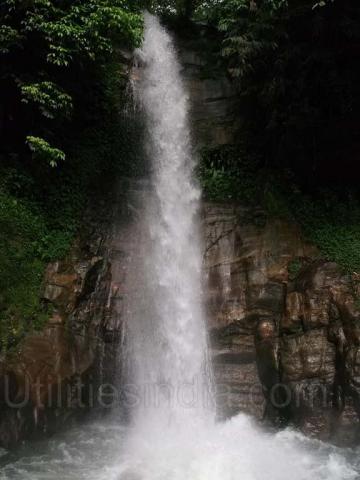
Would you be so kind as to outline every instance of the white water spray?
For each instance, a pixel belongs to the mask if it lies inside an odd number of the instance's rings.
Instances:
[[[135,89],[137,98],[146,120],[148,155],[152,164],[151,191],[146,199],[146,205],[141,234],[142,239],[140,257],[143,264],[137,268],[137,284],[141,291],[134,300],[129,320],[128,335],[131,346],[130,359],[133,366],[131,374],[140,394],[138,407],[135,412],[135,425],[142,428],[149,422],[161,429],[168,425],[179,428],[190,419],[194,422],[208,421],[212,413],[210,405],[210,377],[207,359],[206,331],[201,300],[201,274],[202,262],[198,218],[200,191],[191,177],[195,164],[192,152],[188,122],[188,99],[181,79],[180,68],[171,39],[155,17],[145,14],[145,38],[143,47],[137,54],[143,67]]]

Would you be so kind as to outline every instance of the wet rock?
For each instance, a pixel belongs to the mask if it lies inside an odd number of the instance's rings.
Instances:
[[[194,135],[198,147],[215,147],[234,143],[236,139],[236,133],[242,121],[235,111],[236,90],[234,85],[226,75],[224,67],[218,64],[216,58],[208,54],[209,50],[209,43],[205,50],[200,43],[190,38],[179,38],[177,43],[181,62],[183,67],[183,75],[189,91],[191,103],[191,118]],[[220,48],[220,39],[213,39],[215,47]],[[206,41],[211,42],[211,36]]]
[[[230,204],[209,204],[204,206],[204,225],[205,249],[204,262],[208,285],[206,304],[217,378],[223,391],[227,388],[232,408],[222,412],[224,415],[244,411],[279,424],[289,424],[299,428],[307,434],[342,444],[351,444],[359,439],[360,405],[360,309],[355,300],[359,286],[359,279],[344,273],[335,263],[318,260],[317,249],[304,240],[297,226],[283,220],[267,218],[263,212],[260,217],[266,220],[260,224],[256,220],[259,212]],[[262,397],[256,408],[249,392],[260,385],[257,396]],[[290,272],[292,261],[301,265],[297,273]],[[228,354],[224,356],[224,348]]]
[[[315,378],[323,379],[333,385],[335,374],[335,346],[327,340],[327,333],[325,329],[315,329],[299,335],[286,335],[281,337],[280,342],[282,379],[286,382],[293,382],[299,380]]]
[[[125,202],[121,199],[109,201],[92,210],[84,220],[82,235],[78,237],[66,258],[48,265],[45,275],[42,298],[51,308],[52,314],[42,331],[27,335],[21,343],[4,358],[0,359],[0,446],[13,447],[26,437],[42,435],[54,431],[70,421],[83,415],[92,407],[100,408],[97,404],[97,394],[100,384],[113,382],[115,371],[119,372],[117,349],[122,330],[122,323],[125,304],[119,304],[120,292],[125,293],[127,254],[118,259],[113,254],[119,247],[119,234],[127,236],[127,223],[123,220],[119,229],[114,228],[121,219],[127,218],[123,211]],[[124,283],[115,287],[113,280],[114,271],[121,269],[122,277],[116,272],[116,278]],[[131,244],[131,236],[124,241]]]
[[[303,331],[304,327],[305,301],[303,294],[299,292],[289,292],[286,297],[285,308],[284,314],[281,318],[281,328],[284,333],[295,333],[301,331]]]

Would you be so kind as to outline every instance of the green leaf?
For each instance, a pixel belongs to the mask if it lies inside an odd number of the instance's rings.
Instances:
[[[65,153],[61,150],[57,148],[52,147],[47,141],[41,138],[32,136],[27,136],[27,142],[30,148],[33,153],[33,157],[42,159],[48,162],[51,167],[56,167],[60,161],[65,161]]]
[[[59,113],[68,117],[73,107],[71,97],[52,82],[48,81],[44,81],[42,82],[25,85],[21,86],[22,100],[25,103],[33,103],[37,105],[44,116],[48,118],[55,118]]]

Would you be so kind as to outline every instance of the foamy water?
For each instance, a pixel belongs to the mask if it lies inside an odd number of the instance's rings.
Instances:
[[[284,479],[309,480],[347,480],[360,478],[359,450],[342,450],[320,442],[308,439],[298,433],[288,430],[274,434],[260,430],[247,416],[240,415],[228,421],[199,430],[190,426],[179,434],[167,432],[160,436],[156,431],[152,438],[138,438],[138,450],[142,455],[137,458],[130,457],[127,443],[130,433],[126,428],[114,425],[114,422],[98,423],[71,430],[49,441],[37,442],[22,448],[14,455],[0,454],[0,480],[7,480],[150,480],[240,480],[280,480]]]

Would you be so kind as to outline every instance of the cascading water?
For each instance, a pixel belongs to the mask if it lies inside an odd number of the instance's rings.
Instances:
[[[187,114],[187,97],[181,79],[181,71],[170,36],[153,16],[146,15],[144,46],[138,53],[142,67],[136,93],[146,119],[148,134],[148,154],[152,164],[152,188],[143,194],[145,207],[139,226],[140,242],[135,247],[135,263],[133,271],[134,298],[130,301],[126,335],[126,361],[131,367],[128,372],[127,384],[133,404],[131,427],[121,427],[114,418],[108,423],[93,424],[70,431],[47,443],[36,443],[18,453],[17,458],[0,451],[1,480],[58,480],[238,480],[354,480],[359,478],[360,467],[355,450],[344,452],[323,443],[307,439],[300,434],[290,431],[276,433],[263,431],[244,414],[218,424],[211,403],[211,378],[207,357],[206,329],[201,306],[201,248],[198,231],[197,213],[199,204],[199,191],[192,179],[192,171],[195,165],[192,154]]]
[[[142,264],[136,273],[137,278],[142,277],[140,297],[136,297],[129,321],[130,363],[134,366],[130,379],[137,385],[140,396],[139,408],[136,413],[136,422],[141,424],[144,420],[142,413],[149,419],[156,416],[156,423],[181,425],[191,415],[196,422],[203,420],[211,413],[204,405],[209,399],[210,385],[209,365],[207,361],[206,330],[201,303],[201,273],[202,261],[197,217],[199,208],[200,191],[193,181],[192,172],[195,164],[191,149],[188,121],[188,99],[181,80],[180,69],[171,39],[165,30],[161,28],[157,19],[149,14],[145,15],[145,39],[143,48],[137,54],[143,64],[140,80],[136,86],[136,96],[146,118],[148,134],[148,152],[152,165],[152,190],[147,198],[142,232],[141,259]],[[156,404],[143,406],[141,395],[146,385],[157,397]]]
[[[145,35],[143,47],[138,53],[138,60],[142,66],[139,80],[135,86],[135,95],[146,120],[148,135],[148,155],[152,165],[151,191],[146,199],[146,205],[142,231],[141,254],[143,265],[138,266],[135,276],[143,278],[140,296],[134,298],[128,322],[128,341],[130,347],[127,353],[131,366],[129,382],[135,384],[138,403],[133,412],[133,429],[129,441],[133,455],[141,461],[146,451],[141,450],[145,445],[150,457],[154,454],[154,438],[169,445],[173,438],[174,431],[181,435],[187,434],[190,423],[195,429],[204,427],[213,417],[211,405],[211,377],[207,357],[206,330],[201,301],[201,274],[202,262],[198,216],[200,192],[192,177],[195,161],[192,153],[188,117],[188,98],[181,79],[180,68],[171,38],[155,17],[145,14]],[[145,461],[144,472],[148,468]]]

